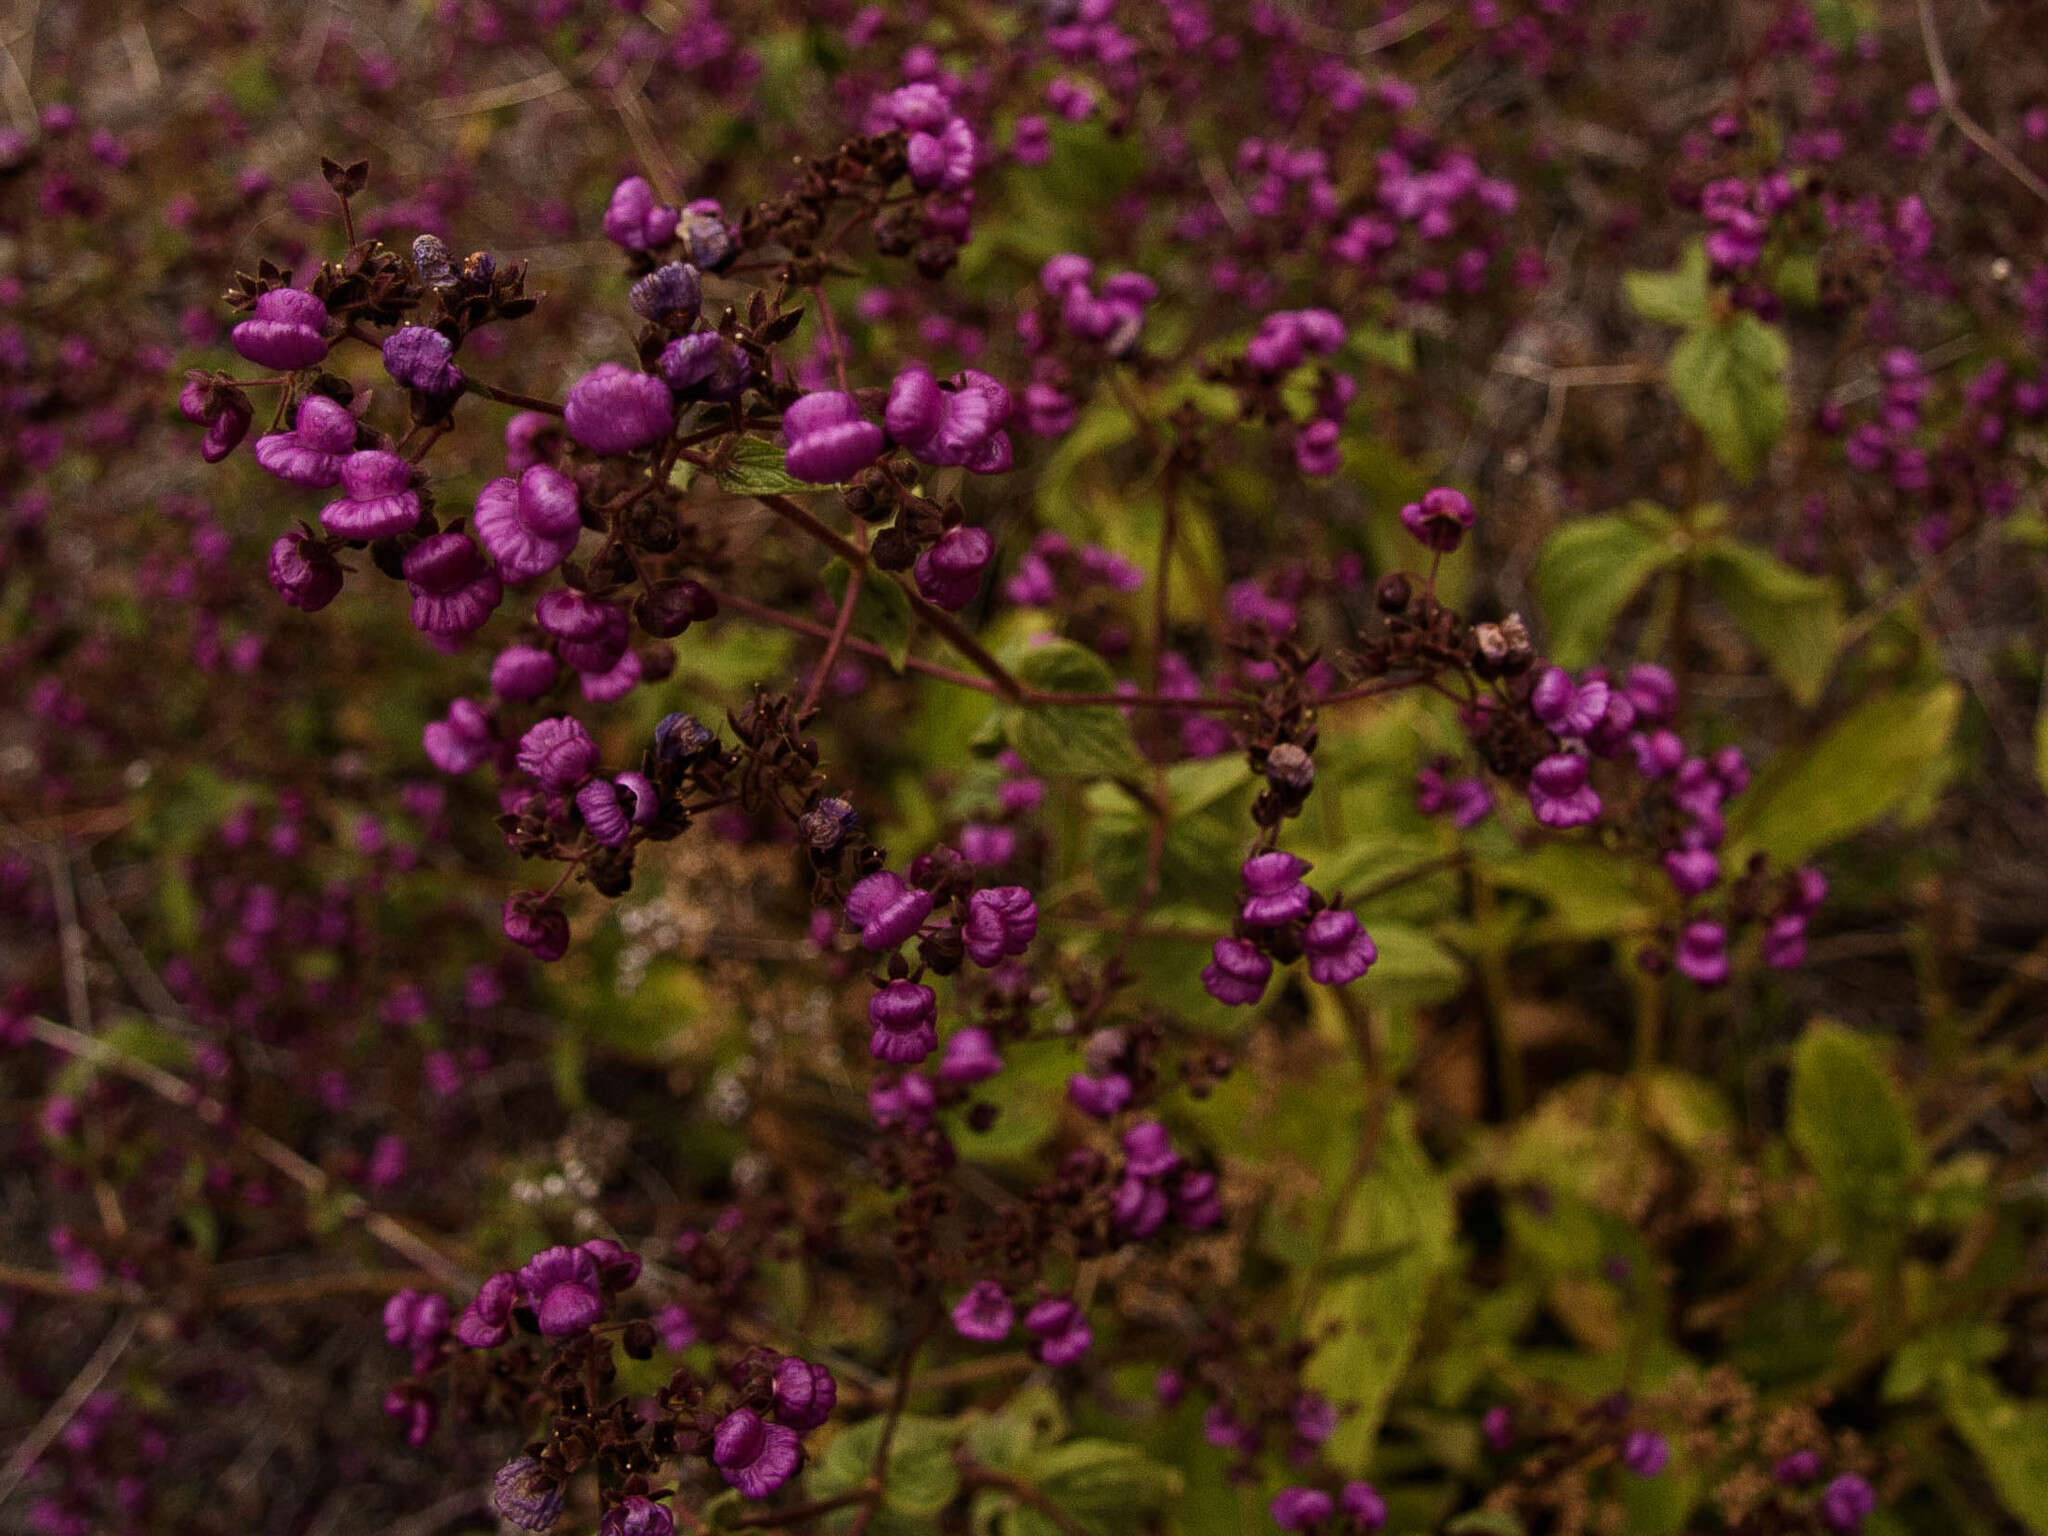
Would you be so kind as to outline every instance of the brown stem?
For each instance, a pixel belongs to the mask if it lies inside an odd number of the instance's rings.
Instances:
[[[555,402],[490,385],[474,378],[465,378],[464,386],[467,391],[503,404],[540,412],[559,417],[564,415],[563,406]]]
[[[806,718],[815,710],[830,673],[847,641],[865,575],[864,566],[851,566],[839,611],[822,657],[816,665],[797,714],[799,720]]]

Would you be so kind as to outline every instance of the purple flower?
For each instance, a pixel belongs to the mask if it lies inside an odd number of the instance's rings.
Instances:
[[[1805,961],[1807,920],[1805,915],[1798,913],[1783,913],[1769,921],[1762,940],[1761,954],[1765,964],[1774,969],[1795,969]]]
[[[940,1075],[946,1082],[967,1086],[999,1075],[1003,1065],[989,1031],[971,1026],[956,1031],[946,1042]]]
[[[990,375],[969,369],[956,376],[950,388],[940,385],[922,365],[913,365],[896,375],[883,416],[889,435],[922,461],[935,466],[963,466],[977,473],[998,473],[1010,467],[1011,447],[1003,430],[1013,411],[1008,390]]]
[[[1338,1498],[1338,1507],[1345,1516],[1354,1521],[1367,1532],[1380,1530],[1386,1522],[1387,1511],[1384,1499],[1370,1483],[1360,1480],[1354,1480],[1344,1483]]]
[[[626,250],[645,251],[668,242],[675,234],[679,220],[679,210],[658,204],[653,187],[643,177],[633,176],[620,181],[615,188],[602,221],[604,232],[609,239]]]
[[[508,1271],[494,1274],[484,1281],[474,1298],[455,1323],[454,1334],[459,1341],[472,1348],[490,1348],[502,1343],[510,1336],[512,1312],[518,1300],[520,1282],[515,1274]]]
[[[1531,708],[1539,720],[1561,738],[1572,739],[1586,736],[1602,723],[1609,704],[1609,685],[1602,679],[1591,679],[1577,686],[1562,668],[1550,667],[1538,677],[1530,696]]]
[[[509,700],[527,702],[540,698],[552,688],[559,674],[558,662],[550,653],[533,646],[515,645],[508,647],[495,658],[491,672],[491,685],[494,692]]]
[[[206,425],[207,430],[202,440],[202,459],[209,464],[218,463],[229,455],[245,436],[253,420],[253,409],[245,393],[233,385],[218,383],[202,371],[191,372],[179,398],[180,411],[189,422]]]
[[[936,1107],[936,1095],[930,1082],[921,1075],[910,1073],[897,1077],[879,1074],[871,1084],[868,1093],[869,1110],[877,1125],[885,1129],[900,1125],[919,1128],[929,1124],[932,1112]]]
[[[1677,687],[1673,675],[1664,667],[1653,664],[1644,664],[1631,667],[1623,690],[1635,708],[1638,719],[1643,724],[1658,725],[1669,719],[1677,705]]]
[[[444,719],[430,722],[422,732],[422,745],[429,759],[439,771],[452,775],[467,774],[490,759],[496,747],[488,717],[480,706],[467,699],[458,698],[451,703]]]
[[[622,648],[628,628],[624,610],[617,605],[562,586],[543,593],[535,605],[535,617],[541,628],[568,646],[590,646],[613,653]],[[575,665],[573,657],[564,657]]]
[[[575,484],[559,471],[543,464],[528,467],[516,481],[506,476],[489,482],[477,496],[472,524],[505,581],[519,583],[552,571],[573,551],[582,529]]]
[[[1690,897],[1702,894],[1720,879],[1719,859],[1711,849],[1695,847],[1674,850],[1662,856],[1665,870],[1675,890],[1682,896]]]
[[[674,1521],[670,1511],[662,1505],[642,1496],[629,1496],[603,1514],[598,1529],[598,1536],[674,1536]]]
[[[593,777],[579,789],[575,798],[578,811],[591,835],[600,843],[612,847],[622,846],[630,835],[630,824],[615,787],[609,780]]]
[[[571,386],[565,402],[564,421],[573,440],[592,451],[607,456],[629,453],[666,437],[674,425],[674,403],[663,381],[612,362],[601,363]]]
[[[428,1350],[448,1331],[450,1307],[446,1296],[406,1288],[388,1298],[382,1314],[384,1333],[388,1343],[416,1354]]]
[[[548,1338],[559,1339],[579,1334],[603,1317],[604,1300],[598,1263],[582,1248],[555,1246],[536,1254],[517,1273],[524,1302],[534,1309],[541,1332]]]
[[[982,1280],[973,1285],[951,1310],[953,1325],[962,1337],[985,1343],[999,1342],[1008,1336],[1015,1323],[1014,1307],[1002,1287],[994,1280]]]
[[[306,612],[316,612],[328,605],[339,592],[343,583],[343,570],[325,545],[303,531],[295,530],[281,536],[271,547],[268,564],[268,577],[274,589],[288,605]]]
[[[1245,861],[1242,871],[1247,897],[1242,910],[1243,920],[1256,926],[1280,926],[1306,916],[1311,906],[1311,893],[1300,877],[1311,868],[1310,864],[1287,852],[1275,849],[1254,854]]]
[[[1353,912],[1347,909],[1328,908],[1318,913],[1309,923],[1304,936],[1310,979],[1321,985],[1340,986],[1361,978],[1378,958],[1378,949]]]
[[[1828,1484],[1820,1497],[1820,1510],[1828,1525],[1838,1532],[1851,1533],[1860,1529],[1864,1521],[1875,1509],[1875,1494],[1868,1481],[1856,1474],[1842,1474]]]
[[[1628,1435],[1622,1450],[1622,1464],[1634,1475],[1644,1478],[1651,1478],[1660,1474],[1669,1463],[1670,1447],[1665,1437],[1652,1431],[1636,1430]]]
[[[636,771],[621,773],[614,781],[629,819],[635,826],[643,826],[652,822],[660,812],[660,796],[652,782],[644,775]]]
[[[550,962],[561,958],[568,946],[569,930],[566,915],[554,901],[542,901],[538,893],[517,893],[507,899],[502,912],[501,927],[507,939],[532,953],[540,960]]]
[[[994,553],[994,541],[984,529],[964,525],[948,530],[929,548],[918,555],[913,571],[920,593],[935,606],[955,612],[970,603],[979,592],[984,573]]]
[[[1130,1080],[1121,1073],[1111,1073],[1101,1076],[1075,1074],[1068,1079],[1068,1098],[1081,1112],[1095,1119],[1106,1120],[1120,1112],[1130,1101],[1133,1091]]]
[[[1016,852],[1017,838],[1015,831],[1009,827],[981,822],[970,822],[963,827],[958,839],[959,850],[969,863],[985,868],[994,868],[1007,863]]]
[[[583,725],[572,717],[561,716],[543,719],[528,729],[521,740],[517,758],[517,766],[549,789],[560,792],[574,789],[590,776],[597,758],[597,748]]]
[[[340,483],[343,460],[355,447],[357,422],[347,407],[323,395],[310,395],[299,404],[293,431],[268,434],[258,439],[253,450],[257,462],[272,475],[305,489],[325,489]]]
[[[848,925],[859,929],[863,946],[878,953],[893,950],[914,936],[932,909],[934,899],[929,892],[908,886],[898,874],[882,870],[859,881],[849,893],[845,907]]]
[[[1122,1143],[1125,1150],[1127,1171],[1141,1179],[1157,1179],[1181,1164],[1180,1154],[1172,1147],[1170,1133],[1158,1121],[1146,1120],[1132,1126],[1123,1134]]]
[[[629,295],[629,302],[635,313],[652,323],[679,317],[683,325],[695,320],[701,306],[701,276],[695,267],[683,262],[669,262],[634,284]]]
[[[1702,920],[1689,923],[1681,932],[1675,958],[1675,966],[1681,974],[1699,986],[1711,988],[1723,985],[1729,977],[1729,962],[1726,949],[1726,929],[1717,922]]]
[[[427,538],[405,555],[401,566],[412,598],[411,617],[414,626],[425,634],[446,639],[466,635],[484,625],[503,598],[500,577],[466,533],[449,531]]]
[[[1400,518],[1407,531],[1427,548],[1444,553],[1454,551],[1474,524],[1474,516],[1469,500],[1461,493],[1448,487],[1437,487],[1426,492],[1418,503],[1407,504],[1401,509]]]
[[[1342,468],[1343,458],[1340,424],[1335,420],[1319,419],[1310,423],[1296,435],[1293,445],[1296,464],[1302,475],[1319,478],[1335,475]]]
[[[906,146],[906,158],[912,183],[921,190],[960,191],[971,183],[978,146],[977,137],[964,119],[954,117],[936,133],[916,132],[911,134]]]
[[[1645,779],[1654,781],[1675,772],[1685,759],[1684,743],[1675,733],[1667,729],[1659,729],[1649,733],[1638,733],[1629,737],[1629,745],[1634,755],[1637,772]]]
[[[393,331],[383,342],[382,357],[387,373],[401,386],[429,397],[442,398],[451,397],[460,392],[465,382],[462,372],[452,361],[455,345],[445,334],[431,327],[405,326]]]
[[[1079,1308],[1067,1297],[1055,1297],[1039,1302],[1025,1314],[1024,1326],[1037,1339],[1036,1354],[1043,1363],[1055,1366],[1067,1364],[1079,1359],[1093,1344],[1092,1332]]]
[[[1205,1172],[1191,1171],[1183,1174],[1175,1187],[1173,1199],[1176,1213],[1183,1224],[1196,1230],[1212,1227],[1222,1220],[1223,1212],[1215,1175]]]
[[[1003,886],[976,891],[969,900],[969,914],[962,931],[967,955],[978,965],[991,968],[1005,957],[1021,955],[1027,950],[1037,931],[1038,912],[1030,891],[1020,886]]]
[[[785,1357],[776,1367],[773,1378],[775,1412],[780,1422],[799,1432],[817,1427],[827,1420],[836,1404],[836,1380],[825,1366],[811,1364],[797,1357]]]
[[[557,434],[559,421],[551,415],[534,411],[520,411],[510,418],[504,431],[508,467],[515,475],[544,460],[544,440]]]
[[[382,450],[367,450],[350,453],[341,463],[339,475],[344,495],[321,510],[321,523],[340,538],[368,541],[391,537],[410,530],[418,523],[422,507],[417,493],[412,490],[412,466],[396,454]]]
[[[922,1061],[937,1047],[935,994],[930,988],[897,978],[871,996],[868,1011],[871,1027],[870,1050],[875,1059],[899,1065],[911,1065]]]
[[[1126,1176],[1113,1192],[1111,1212],[1113,1224],[1118,1233],[1132,1241],[1142,1241],[1155,1233],[1164,1225],[1170,1207],[1165,1192],[1135,1176]]]
[[[521,1456],[501,1466],[493,1478],[492,1504],[495,1511],[509,1523],[529,1532],[544,1532],[556,1523],[565,1505],[565,1490],[540,1462],[531,1457]]]
[[[829,390],[801,396],[784,411],[783,432],[787,445],[786,468],[794,478],[820,484],[843,482],[881,456],[886,444],[882,428],[862,419],[858,402],[849,394]]]
[[[637,1282],[643,1267],[640,1256],[611,1239],[597,1238],[585,1241],[580,1247],[598,1266],[601,1283],[607,1291],[617,1292],[629,1289]]]
[[[727,1483],[749,1498],[765,1498],[781,1487],[795,1473],[802,1452],[797,1431],[784,1425],[767,1423],[751,1409],[739,1408],[720,1421],[714,1433],[712,1459]]]
[[[1542,759],[1532,772],[1529,794],[1532,809],[1539,823],[1557,829],[1568,829],[1590,823],[1599,816],[1603,804],[1589,783],[1589,768],[1586,758],[1559,752]]]
[[[1816,1481],[1820,1476],[1822,1465],[1819,1455],[1811,1450],[1802,1450],[1790,1454],[1781,1459],[1774,1468],[1773,1477],[1778,1483],[1789,1486],[1803,1486]]]
[[[1246,1006],[1257,1003],[1262,997],[1272,971],[1272,962],[1249,941],[1225,936],[1214,942],[1211,963],[1202,970],[1200,978],[1206,991],[1219,1002],[1235,1006]]]
[[[1482,1418],[1482,1431],[1490,1448],[1497,1453],[1505,1452],[1512,1443],[1514,1431],[1512,1412],[1505,1405],[1495,1405],[1486,1410]]]
[[[1328,1520],[1335,1511],[1335,1503],[1330,1494],[1321,1490],[1302,1486],[1292,1486],[1281,1489],[1271,1500],[1269,1513],[1276,1526],[1286,1531],[1299,1531]]]
[[[745,388],[749,370],[748,359],[738,346],[715,332],[704,331],[672,340],[661,354],[658,365],[664,380],[679,397],[695,396],[714,401],[730,401],[738,398]]]
[[[325,304],[309,291],[280,287],[257,296],[252,317],[234,326],[231,340],[236,352],[257,365],[281,372],[292,372],[313,366],[325,358],[329,349],[323,333],[329,317]]]

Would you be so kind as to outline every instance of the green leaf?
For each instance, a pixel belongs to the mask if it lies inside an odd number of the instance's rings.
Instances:
[[[1872,825],[1906,801],[1946,751],[1960,712],[1961,689],[1951,682],[1926,689],[1878,695],[1855,708],[1811,748],[1755,791],[1732,868],[1758,848],[1788,865]]]
[[[1145,771],[1127,720],[1114,705],[1083,705],[1021,708],[1011,711],[1010,738],[1021,755],[1041,774],[1124,779]],[[1097,655],[1072,641],[1057,640],[1026,652],[1014,669],[1022,681],[1036,690],[1063,693],[1110,693],[1115,679]]]
[[[1987,1364],[2004,1352],[2008,1342],[2005,1330],[1989,1322],[1960,1320],[1931,1328],[1903,1345],[1894,1355],[1884,1377],[1881,1390],[1886,1402],[1902,1402],[1918,1397],[1939,1383],[1950,1364]]]
[[[853,622],[854,633],[884,649],[894,670],[902,673],[914,630],[914,614],[904,588],[890,576],[878,570],[869,572],[862,585]],[[822,579],[836,606],[843,602],[850,571],[843,560],[835,559],[826,566]]]
[[[1025,1386],[1003,1406],[1001,1413],[970,1419],[965,1432],[964,1447],[968,1455],[980,1463],[1004,1471],[1015,1471],[1033,1452],[1056,1441],[1066,1433],[1067,1419],[1056,1392],[1043,1383]]]
[[[1783,376],[1791,353],[1784,334],[1745,309],[1724,323],[1697,327],[1689,332],[1672,352],[1667,371],[1675,395],[1706,436],[1718,460],[1737,477],[1751,479],[1787,426],[1791,405]]]
[[[1078,1439],[1037,1451],[1024,1461],[1016,1475],[1093,1532],[1135,1529],[1144,1517],[1180,1495],[1183,1481],[1177,1471],[1150,1458],[1136,1445],[1100,1439]]]
[[[1647,320],[1690,329],[1705,324],[1711,316],[1707,258],[1701,241],[1689,244],[1677,269],[1667,273],[1633,269],[1624,275],[1624,291],[1632,307]]]
[[[794,477],[786,470],[784,449],[765,438],[741,437],[716,477],[720,488],[732,494],[758,496],[819,490],[818,485]]]
[[[1324,1283],[1304,1319],[1303,1337],[1325,1340],[1304,1370],[1303,1381],[1348,1411],[1323,1451],[1327,1460],[1342,1471],[1365,1473],[1386,1405],[1416,1346],[1431,1287],[1449,1262],[1455,1217],[1447,1187],[1418,1142],[1407,1106],[1398,1104],[1390,1110],[1369,1167],[1355,1188],[1335,1234],[1334,1252],[1339,1255],[1385,1254],[1388,1261]]]
[[[1526,1536],[1526,1526],[1510,1511],[1481,1509],[1467,1512],[1451,1519],[1443,1527],[1446,1536]]]
[[[1668,513],[1648,502],[1637,502],[1623,512],[1567,522],[1546,540],[1538,559],[1533,582],[1550,637],[1549,654],[1560,665],[1577,667],[1596,658],[1620,612],[1651,578],[1677,561],[1680,552],[1669,537],[1674,522]]]
[[[2006,1396],[1985,1371],[1951,1365],[1943,1383],[1942,1402],[1951,1423],[1981,1461],[2003,1503],[2035,1536],[2048,1536],[2048,1402],[2017,1401]]]
[[[1540,897],[1550,909],[1541,927],[1543,937],[1572,940],[1619,937],[1642,933],[1654,925],[1655,911],[1640,892],[1633,868],[1601,847],[1564,841],[1549,841],[1485,867],[1488,877],[1503,888]]]
[[[1725,538],[1704,550],[1700,566],[1706,584],[1722,602],[1797,703],[1810,708],[1822,694],[1840,648],[1843,626],[1839,601],[1832,582],[1794,570],[1767,553]]]
[[[1892,1249],[1903,1232],[1907,1185],[1920,1168],[1920,1151],[1908,1110],[1869,1039],[1823,1020],[1810,1027],[1795,1047],[1788,1126],[1790,1139],[1816,1175],[1838,1231],[1853,1247],[1866,1254]]]
[[[959,1495],[959,1474],[952,1452],[963,1431],[956,1422],[907,1414],[898,1420],[885,1471],[884,1509],[901,1516],[923,1519],[933,1518]],[[871,1474],[886,1418],[878,1415],[848,1429],[830,1442],[809,1476],[815,1497],[827,1497],[858,1487]],[[851,1519],[852,1510],[839,1512]]]

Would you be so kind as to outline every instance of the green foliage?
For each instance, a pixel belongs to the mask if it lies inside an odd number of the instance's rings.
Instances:
[[[1980,1460],[2006,1508],[2037,1536],[2048,1536],[2048,1403],[2016,1400],[2006,1395],[1986,1372],[1953,1362],[1942,1376],[1941,1400],[1950,1423]]]
[[[1695,327],[1676,345],[1667,367],[1674,394],[1704,434],[1719,461],[1740,479],[1752,478],[1789,423],[1790,401],[1784,378],[1791,351],[1783,333],[1745,309],[1721,324]]]
[[[792,476],[786,469],[784,449],[765,438],[745,437],[740,439],[718,469],[716,479],[721,489],[734,495],[757,496],[810,492],[818,489],[815,485]]]
[[[903,586],[884,572],[873,571],[863,580],[853,620],[853,633],[883,648],[894,671],[902,672],[915,629],[915,615]],[[826,565],[820,579],[836,605],[843,605],[850,573],[845,561],[835,559]]]
[[[1856,706],[1808,750],[1794,754],[1750,791],[1735,854],[1759,848],[1783,863],[1792,864],[1869,827],[1907,802],[1940,760],[1954,732],[1961,704],[1961,688],[1951,682],[1874,696]]]
[[[1668,362],[1667,375],[1675,396],[1704,434],[1717,459],[1738,478],[1751,479],[1770,450],[1784,434],[1791,413],[1785,378],[1791,350],[1784,333],[1747,310],[1719,311],[1708,286],[1707,258],[1698,242],[1688,246],[1682,265],[1671,273],[1630,272],[1624,285],[1632,306],[1646,319],[1680,327],[1684,332]]]
[[[1842,640],[1843,624],[1838,597],[1831,582],[1793,570],[1769,554],[1727,537],[1714,540],[1699,557],[1704,581],[1738,623],[1762,659],[1800,705],[1810,707],[1818,701],[1832,671]]]
[[[1809,1027],[1795,1048],[1789,1120],[1789,1137],[1817,1176],[1836,1231],[1856,1252],[1870,1254],[1892,1250],[1903,1235],[1907,1186],[1920,1170],[1922,1157],[1905,1102],[1885,1071],[1870,1040],[1824,1020]]]
[[[1575,668],[1595,659],[1620,613],[1653,577],[1677,564],[1682,552],[1671,537],[1676,524],[1669,513],[1649,502],[1636,502],[1623,512],[1575,520],[1562,525],[1544,544],[1533,580],[1548,633],[1548,653],[1558,664]]]
[[[1144,771],[1129,724],[1119,709],[1111,705],[1067,705],[1010,710],[1006,732],[1015,749],[1040,773],[1062,777],[1127,779]],[[1028,651],[1015,663],[1016,674],[1027,686],[1043,692],[1105,694],[1113,692],[1115,679],[1099,657],[1074,642],[1059,640]]]
[[[1358,1147],[1361,1170],[1347,1198],[1341,1194],[1329,1233],[1329,1251],[1304,1319],[1307,1337],[1326,1338],[1304,1372],[1304,1382],[1351,1409],[1324,1451],[1333,1464],[1362,1476],[1369,1467],[1384,1409],[1416,1348],[1431,1289],[1451,1258],[1454,1215],[1449,1191],[1416,1137],[1411,1110],[1399,1103],[1390,1106],[1376,1143]]]

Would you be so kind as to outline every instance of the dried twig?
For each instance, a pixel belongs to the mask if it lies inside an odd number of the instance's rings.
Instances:
[[[2037,198],[2048,204],[2048,182],[2021,161],[1962,107],[1956,82],[1950,71],[1935,25],[1932,0],[1918,0],[1918,15],[1924,50],[1938,96],[1946,116],[1969,140]]]
[[[29,1435],[14,1449],[0,1475],[0,1504],[10,1496],[83,1405],[99,1387],[133,1339],[142,1319],[139,1313],[131,1312],[118,1321],[71,1383],[46,1412]]]

